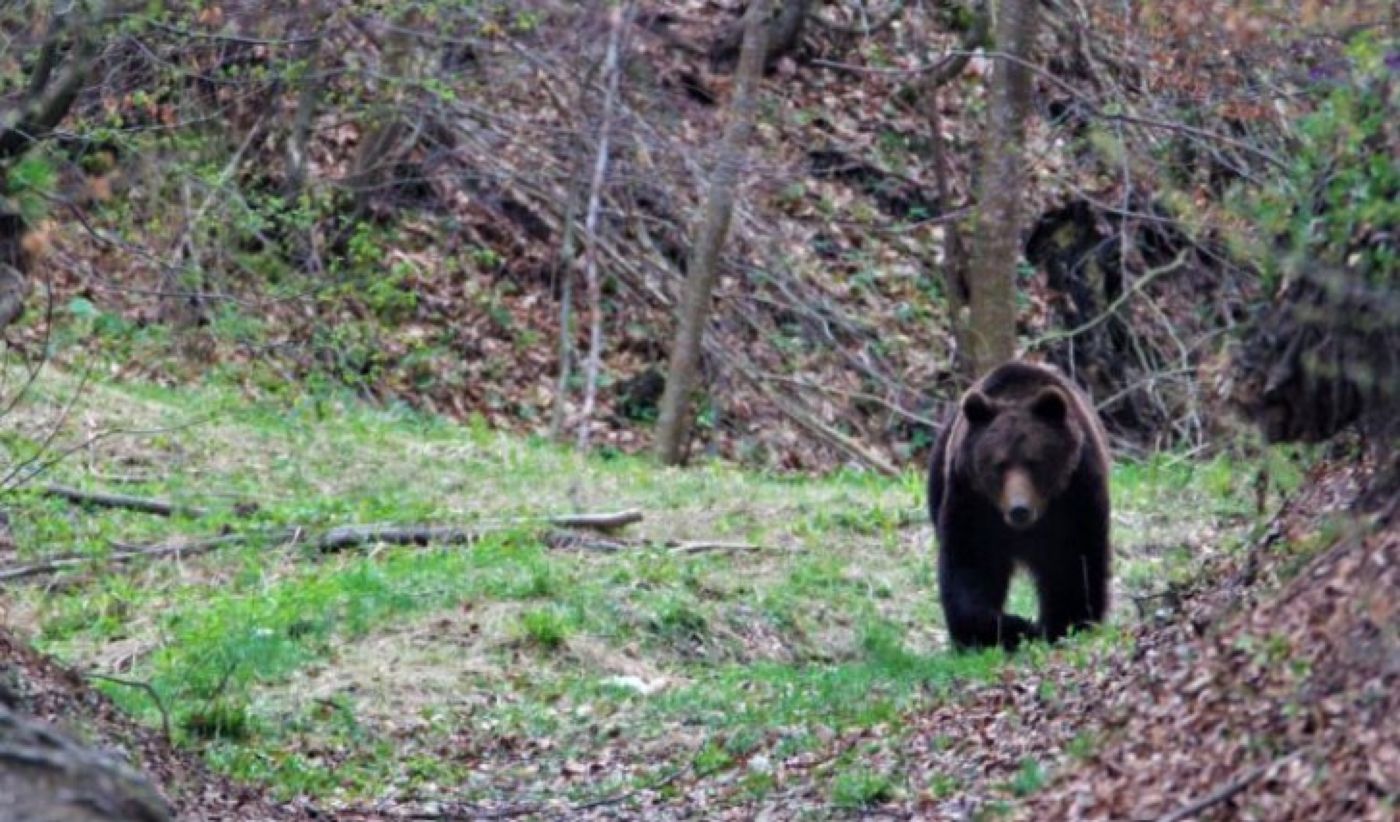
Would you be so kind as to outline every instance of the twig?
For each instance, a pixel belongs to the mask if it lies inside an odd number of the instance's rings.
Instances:
[[[133,510],[165,517],[178,515],[199,518],[207,516],[209,510],[199,507],[182,505],[164,500],[119,494],[86,491],[58,484],[47,484],[42,491],[45,496],[56,497],[80,505]]]
[[[638,509],[626,509],[618,512],[590,513],[551,516],[546,519],[551,525],[567,528],[580,528],[607,531],[616,529],[642,521],[645,515]]]
[[[799,388],[837,397],[855,402],[867,402],[879,405],[900,418],[931,428],[938,428],[940,424],[933,419],[908,410],[897,404],[877,395],[866,392],[849,390],[815,383],[805,379],[764,372],[757,372],[756,376],[770,381],[783,383]]]
[[[1185,124],[1121,113],[1107,113],[1090,97],[1044,68],[1017,56],[992,50],[973,52],[959,49],[948,51],[934,63],[905,68],[873,67],[815,58],[811,63],[826,68],[859,74],[895,77],[906,77],[943,71],[952,60],[966,55],[999,60],[1023,66],[1085,105],[1085,114],[1107,122],[1121,122],[1144,127],[1181,133],[1206,141],[1226,145],[1256,157],[1279,169],[1287,169],[1287,164],[1275,154],[1230,136]]]
[[[612,539],[596,538],[564,531],[554,531],[545,536],[546,543],[553,549],[579,549],[615,553],[625,550],[639,550],[657,547],[665,549],[670,553],[691,555],[710,552],[756,552],[764,550],[761,546],[750,543],[700,540],[696,541],[669,540],[658,543],[644,539]]]
[[[252,37],[240,35],[192,30],[178,27],[145,17],[143,23],[157,29],[176,35],[193,39],[202,39],[246,45],[273,46],[286,46],[304,44],[319,40],[324,35],[318,34],[281,39]]]
[[[144,691],[151,697],[161,716],[163,734],[168,743],[173,741],[169,714],[162,698],[158,692],[149,682],[140,680],[130,680],[97,673],[90,673],[86,674],[89,679],[100,680]]]
[[[1026,344],[1026,349],[1034,349],[1046,344],[1075,337],[1092,329],[1108,319],[1128,300],[1143,290],[1153,281],[1161,276],[1175,271],[1185,264],[1188,251],[1183,249],[1173,261],[1148,271],[1134,283],[1133,287],[1123,292],[1099,314],[1074,329],[1052,331]]]
[[[207,539],[187,542],[163,543],[150,546],[138,546],[121,543],[113,543],[114,547],[119,549],[102,558],[94,557],[60,557],[24,565],[11,566],[0,570],[0,583],[53,573],[64,569],[97,563],[117,564],[143,558],[156,558],[173,555],[187,556],[206,552],[222,547],[243,543],[259,535],[255,534],[228,534]],[[290,538],[298,529],[287,529],[267,535],[275,541]]]
[[[0,490],[12,490],[36,479],[69,456],[112,436],[125,435],[149,435],[169,433],[186,429],[208,422],[208,417],[175,426],[145,429],[109,429],[96,432],[77,444],[68,447],[41,462],[39,458],[45,453],[59,432],[57,426],[33,455],[13,467],[0,481]],[[62,413],[65,418],[76,402],[76,396],[86,384],[89,373],[85,371],[73,401]]]
[[[645,543],[613,539],[590,537],[585,535],[561,531],[551,531],[544,536],[544,543],[551,548],[561,550],[578,549],[594,551],[605,553],[616,553],[629,548],[639,547]]]
[[[593,800],[571,806],[569,810],[570,815],[625,801],[645,791],[653,791],[658,790],[674,782],[694,768],[695,759],[688,763],[674,769],[667,775],[644,785]]]
[[[899,470],[879,455],[869,450],[853,438],[826,424],[804,410],[789,402],[776,391],[766,391],[777,409],[802,427],[873,469],[887,476],[899,476]]]
[[[97,480],[110,484],[148,484],[157,481],[158,477],[154,475],[126,474],[106,474],[93,471],[90,471],[90,476]]]
[[[671,553],[691,555],[712,552],[757,552],[763,550],[760,546],[748,543],[696,541],[684,541],[686,542],[666,543]]]
[[[1177,822],[1193,816],[1205,809],[1227,801],[1273,770],[1299,754],[1299,751],[1294,751],[1246,771],[1236,778],[1224,784],[1207,794],[1169,813],[1159,817],[1158,822]]]

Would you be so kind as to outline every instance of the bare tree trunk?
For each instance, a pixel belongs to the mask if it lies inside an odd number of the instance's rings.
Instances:
[[[995,44],[1004,57],[997,62],[993,79],[989,127],[986,134],[977,223],[972,258],[970,290],[970,365],[978,376],[1016,354],[1015,272],[1020,251],[1021,220],[1020,203],[1025,186],[1023,163],[1024,123],[1030,114],[1031,74],[1025,63],[1033,44],[1036,21],[1035,0],[999,0],[996,5]]]
[[[574,179],[575,175],[571,174],[569,199],[564,216],[563,234],[556,260],[556,269],[562,279],[559,314],[560,328],[559,351],[559,367],[556,379],[556,391],[550,425],[550,437],[557,440],[561,438],[565,423],[573,354],[572,338],[573,330],[573,319],[572,315],[574,267],[573,263],[579,194]]]
[[[560,283],[559,328],[559,362],[556,380],[556,389],[549,430],[551,439],[562,440],[566,431],[569,385],[572,380],[575,355],[573,343],[575,259],[577,242],[579,212],[584,206],[584,174],[588,168],[583,121],[571,118],[569,122],[574,136],[570,153],[567,196],[560,243],[556,251],[555,270]],[[583,119],[589,95],[601,67],[602,59],[593,63],[577,80],[576,99],[569,106],[556,99],[560,112],[571,112]]]
[[[313,33],[301,47],[299,56],[303,69],[292,128],[286,143],[286,162],[287,168],[285,188],[288,198],[294,200],[301,195],[306,179],[311,128],[320,98],[322,81],[319,75],[319,61],[322,37]],[[313,6],[311,10],[315,20],[321,19],[321,10]]]
[[[943,136],[939,94],[941,88],[960,76],[975,52],[990,46],[990,11],[982,2],[974,2],[971,7],[975,16],[972,23],[963,36],[959,54],[919,81],[915,98],[925,114],[929,131],[930,160],[935,174],[935,186],[940,212],[946,213],[954,208],[952,200],[952,165],[948,156],[948,147]],[[954,343],[950,366],[960,385],[967,385],[979,375],[972,373],[968,327],[970,294],[969,257],[964,242],[962,221],[950,221],[944,224],[945,238],[940,268],[948,306],[949,323],[953,333]]]
[[[968,306],[970,295],[967,254],[962,239],[962,229],[958,221],[951,221],[944,224],[945,236],[941,265],[950,324],[954,340],[952,371],[964,379],[969,378]],[[930,85],[923,94],[922,104],[925,108],[930,134],[930,144],[940,211],[952,209],[950,178],[951,168],[947,155],[947,147],[943,136],[937,86]]]
[[[813,0],[779,0],[780,4],[776,14],[770,14],[765,33],[764,70],[771,69],[780,59],[796,50],[800,45],[807,20],[812,16]],[[713,68],[727,70],[734,66],[741,53],[743,41],[747,30],[747,16],[743,21],[723,32],[710,50],[710,58]]]
[[[582,451],[588,447],[593,412],[596,403],[597,383],[600,368],[602,344],[602,311],[601,284],[597,263],[597,227],[602,192],[608,165],[612,121],[620,78],[620,54],[623,35],[630,24],[635,10],[635,3],[629,2],[623,7],[615,7],[604,67],[607,84],[599,128],[598,147],[585,218],[585,274],[590,316],[590,348],[585,370],[584,396],[576,446]]]
[[[705,207],[688,261],[686,278],[678,311],[678,327],[671,354],[669,372],[660,405],[656,449],[657,458],[665,464],[676,465],[682,458],[682,448],[690,423],[690,400],[699,361],[702,338],[718,268],[719,257],[728,229],[746,148],[756,115],[757,95],[766,49],[766,22],[769,12],[769,0],[752,0],[746,15],[744,39],[729,120],[723,136]]]

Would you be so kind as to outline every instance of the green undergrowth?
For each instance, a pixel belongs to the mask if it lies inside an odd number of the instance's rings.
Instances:
[[[21,465],[47,443],[46,454],[71,450],[49,473],[11,493],[7,505],[17,547],[6,566],[72,556],[84,561],[42,581],[9,584],[4,593],[9,614],[42,648],[89,672],[120,705],[154,726],[168,722],[176,738],[234,776],[268,783],[283,795],[309,794],[326,801],[447,794],[474,801],[513,795],[574,762],[608,761],[621,767],[565,786],[581,799],[645,782],[680,766],[711,774],[739,768],[756,752],[782,757],[817,747],[845,728],[899,727],[899,717],[1001,674],[1007,666],[1035,667],[1051,655],[1083,660],[1126,639],[1121,627],[1137,618],[1128,600],[1190,575],[1206,558],[1239,544],[1254,513],[1253,472],[1267,463],[1276,489],[1302,476],[1290,454],[1268,454],[1261,464],[1166,457],[1118,464],[1113,475],[1119,599],[1113,626],[1055,649],[953,655],[945,647],[919,469],[893,480],[850,472],[820,479],[758,475],[715,463],[668,471],[629,455],[586,458],[554,444],[328,396],[293,402],[253,402],[231,387],[164,389],[49,374],[13,417],[0,445],[9,466]],[[458,525],[482,532],[473,544],[424,547],[367,546],[324,554],[313,537],[331,527],[370,523]],[[622,533],[636,543],[618,552],[550,546],[547,514],[640,508],[646,519]],[[207,512],[165,519],[129,511],[82,509],[40,493],[44,481],[173,500]],[[848,770],[831,789],[833,804],[852,808],[876,803],[900,786],[898,775]],[[113,551],[220,534],[245,535],[245,541],[187,556],[115,564]],[[757,550],[676,553],[667,544],[688,539],[747,543]],[[1018,581],[1009,607],[1033,614],[1034,592]],[[773,788],[763,771],[748,771],[742,784],[755,795]]]

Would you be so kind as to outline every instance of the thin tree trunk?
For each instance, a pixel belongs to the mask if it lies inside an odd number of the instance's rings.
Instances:
[[[945,213],[953,209],[952,194],[952,165],[948,156],[948,147],[943,135],[939,95],[941,88],[961,76],[973,53],[990,47],[991,10],[982,2],[974,2],[971,7],[975,19],[963,36],[959,54],[945,64],[919,81],[917,98],[925,113],[929,130],[930,160],[934,169],[936,190],[940,212]],[[960,385],[966,385],[980,375],[971,373],[970,347],[968,330],[970,293],[969,274],[969,257],[964,242],[962,220],[946,222],[941,269],[948,305],[949,322],[953,333],[954,343],[950,366]]]
[[[573,348],[572,343],[573,323],[572,314],[574,267],[573,263],[579,194],[574,179],[575,175],[571,174],[570,193],[564,219],[563,233],[557,258],[556,268],[562,277],[559,313],[560,327],[559,352],[559,366],[556,382],[556,395],[551,417],[550,437],[557,440],[561,438],[565,426],[569,385],[572,373]]]
[[[993,78],[989,127],[986,135],[977,224],[974,240],[970,288],[970,365],[978,376],[1014,356],[1016,348],[1015,274],[1020,251],[1021,219],[1020,203],[1025,186],[1023,162],[1024,124],[1030,114],[1031,74],[1025,63],[1033,44],[1036,22],[1036,0],[1001,0],[996,4],[995,35],[996,48],[1009,59],[998,60]]]
[[[321,79],[319,73],[319,60],[322,37],[315,33],[301,46],[299,58],[304,66],[292,128],[286,144],[286,157],[287,169],[285,189],[288,199],[294,201],[301,195],[306,179],[311,129],[321,93]],[[312,11],[319,18],[320,9],[313,7]]]
[[[579,450],[587,450],[595,404],[602,346],[602,310],[601,285],[597,263],[597,224],[608,163],[612,121],[620,78],[620,53],[623,36],[633,17],[635,3],[629,2],[624,6],[614,9],[604,69],[607,84],[599,129],[598,147],[585,218],[585,274],[590,316],[590,344],[585,373],[585,389],[577,440]]]
[[[566,431],[569,385],[572,379],[575,354],[573,344],[573,308],[576,253],[579,211],[583,208],[585,192],[583,178],[588,165],[581,122],[572,122],[577,139],[571,153],[568,181],[568,197],[563,220],[561,241],[556,254],[556,271],[561,279],[559,315],[560,327],[558,372],[556,378],[556,393],[550,421],[550,438],[556,440],[562,440]],[[587,98],[599,71],[601,61],[597,61],[579,78],[576,97],[571,106],[558,101],[561,112],[568,111],[582,117],[587,104]]]
[[[678,311],[678,326],[670,358],[669,372],[660,406],[656,446],[657,458],[665,464],[673,465],[681,462],[683,446],[690,423],[690,401],[699,361],[702,338],[707,319],[721,251],[728,229],[746,148],[756,115],[757,95],[764,59],[769,0],[752,0],[746,15],[744,40],[735,80],[735,89],[728,123],[724,132],[705,207],[688,262],[686,278]]]
[[[954,340],[954,348],[951,365],[953,373],[970,382],[969,368],[968,311],[970,292],[967,255],[962,240],[962,231],[959,221],[949,221],[944,225],[945,237],[941,267],[950,323]],[[931,158],[933,162],[936,188],[940,210],[945,212],[953,208],[950,182],[951,168],[947,155],[947,146],[943,136],[937,86],[930,85],[924,92],[922,103],[925,109],[930,133]]]

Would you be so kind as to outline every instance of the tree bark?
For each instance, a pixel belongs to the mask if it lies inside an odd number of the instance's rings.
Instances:
[[[954,341],[951,371],[969,383],[968,305],[970,298],[968,259],[958,221],[950,221],[944,225],[945,239],[941,264],[941,270],[950,326]],[[930,83],[923,93],[922,102],[930,131],[929,143],[934,170],[936,191],[940,210],[946,212],[952,208],[951,186],[949,182],[951,167],[947,155],[947,148],[942,132],[942,118],[939,110],[938,87]]]
[[[948,147],[943,137],[939,95],[941,88],[961,75],[974,53],[990,46],[990,10],[985,3],[973,1],[972,8],[974,16],[972,24],[964,34],[959,54],[946,62],[941,69],[930,74],[920,82],[916,97],[926,116],[929,130],[930,159],[935,173],[935,189],[941,213],[952,210],[952,165],[948,156]],[[977,378],[971,366],[969,332],[970,292],[969,257],[964,242],[962,220],[945,223],[945,237],[941,267],[950,323],[954,344],[950,366],[960,389]]]
[[[812,15],[813,3],[809,0],[781,0],[776,14],[765,14],[765,18],[770,18],[766,24],[763,66],[764,71],[770,70],[781,58],[796,50],[801,42],[805,24]],[[740,57],[747,28],[747,16],[739,24],[724,31],[709,51],[711,66],[717,70],[727,70],[735,66],[736,58]]]
[[[769,0],[753,0],[747,11],[743,46],[736,74],[734,96],[706,202],[687,265],[687,274],[678,308],[678,326],[670,358],[669,372],[660,405],[656,447],[657,458],[665,465],[679,464],[690,423],[690,401],[699,361],[702,338],[718,268],[719,257],[729,228],[738,181],[756,114],[757,95],[766,49],[766,22],[769,12]]]
[[[996,65],[990,104],[990,118],[985,138],[977,223],[972,257],[970,289],[969,362],[974,378],[1016,355],[1015,277],[1021,242],[1021,201],[1025,187],[1023,162],[1024,124],[1030,113],[1031,75],[1025,62],[1033,46],[1036,22],[1035,0],[1000,0],[996,4],[995,45],[1003,57]]]
[[[313,30],[301,46],[299,57],[302,67],[296,108],[292,127],[286,143],[286,176],[285,189],[288,199],[293,201],[300,196],[306,181],[312,126],[321,94],[322,82],[318,67],[323,37]],[[322,17],[321,9],[313,6],[311,11],[317,21]]]

